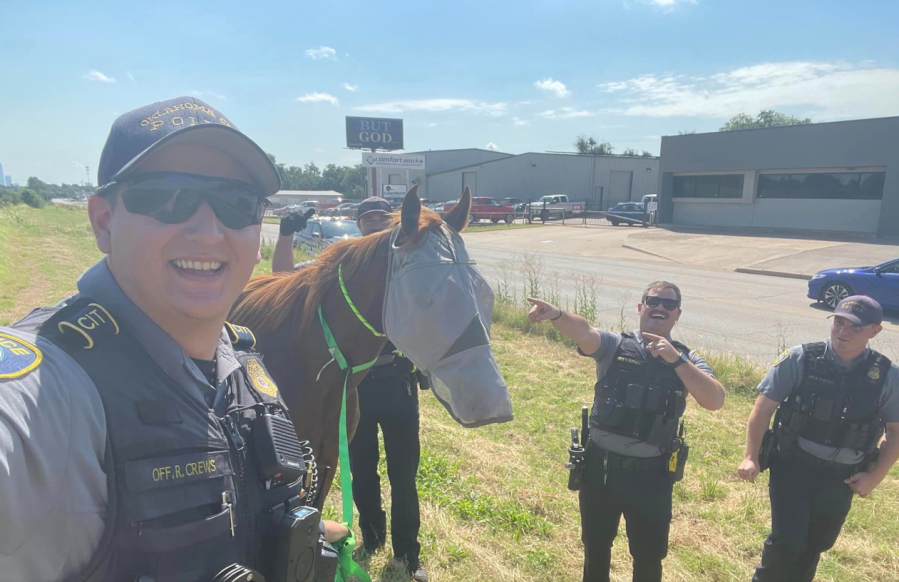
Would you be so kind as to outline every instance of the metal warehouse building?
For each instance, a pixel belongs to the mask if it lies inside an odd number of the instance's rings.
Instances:
[[[660,222],[687,225],[798,229],[875,234],[881,236],[899,236],[899,117],[662,137],[661,162],[658,185]]]
[[[658,183],[659,158],[649,157],[537,153],[526,153],[514,156],[506,155],[498,159],[481,161],[466,166],[441,170],[427,166],[427,197],[433,200],[444,201],[458,198],[466,185],[470,187],[473,195],[498,198],[513,197],[525,200],[533,200],[548,194],[567,194],[570,201],[587,201],[588,209],[603,210],[621,201],[640,200],[643,195],[655,193]]]

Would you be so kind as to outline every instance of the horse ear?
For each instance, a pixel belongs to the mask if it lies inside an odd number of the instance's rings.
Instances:
[[[418,230],[421,211],[421,204],[417,194],[418,184],[415,184],[407,193],[404,198],[401,213],[401,220],[403,233],[407,236],[414,235]]]
[[[462,232],[469,222],[469,216],[472,202],[470,188],[466,186],[462,196],[458,203],[446,214],[444,221],[457,232]]]

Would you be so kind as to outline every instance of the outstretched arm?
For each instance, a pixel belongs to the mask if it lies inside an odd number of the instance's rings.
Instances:
[[[532,323],[537,323],[541,321],[550,321],[562,334],[576,342],[584,354],[588,355],[593,354],[600,349],[602,342],[599,332],[583,317],[563,311],[559,308],[547,302],[533,298],[526,298],[533,306],[529,313],[529,318]]]

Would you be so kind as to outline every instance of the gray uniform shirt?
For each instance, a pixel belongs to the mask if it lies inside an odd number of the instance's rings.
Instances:
[[[621,455],[644,458],[658,456],[662,454],[661,448],[636,439],[607,432],[591,427],[591,438],[605,450]],[[622,340],[622,334],[597,329],[601,337],[601,346],[595,353],[587,355],[596,360],[596,368],[597,382],[601,382],[609,369]],[[692,350],[687,356],[695,366],[711,377],[716,377],[707,362]],[[634,334],[636,338],[644,346],[648,343],[638,329]],[[599,431],[599,437],[598,441],[592,431]],[[586,355],[582,351],[578,349],[580,355]]]
[[[801,345],[791,347],[785,359],[778,358],[779,362],[772,366],[758,387],[759,394],[777,402],[782,402],[800,385],[804,370],[806,357]],[[893,362],[886,376],[881,403],[881,417],[885,422],[892,423],[899,422],[899,366]],[[847,464],[855,464],[863,461],[864,453],[855,449],[837,448],[816,443],[800,437],[797,442],[803,450],[820,458]],[[851,372],[865,361],[869,353],[867,349],[848,366],[843,366],[834,355],[829,339],[824,357],[834,363],[836,369],[843,373]]]
[[[67,579],[85,567],[96,550],[106,524],[107,480],[103,465],[107,429],[100,394],[86,373],[64,352],[50,342],[25,331],[0,327],[0,333],[29,342],[42,352],[42,360],[36,368],[20,377],[0,377],[0,579],[4,582],[47,582]],[[108,269],[104,259],[78,279],[79,292],[104,306],[142,346],[151,358],[201,406],[208,408],[207,396],[215,390],[178,343],[143,313],[125,296]],[[239,365],[225,329],[216,350],[218,383],[224,382]],[[26,328],[38,318],[46,318],[47,310],[37,310],[15,325]]]

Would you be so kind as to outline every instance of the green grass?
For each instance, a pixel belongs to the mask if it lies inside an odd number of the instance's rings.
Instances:
[[[580,579],[583,558],[576,493],[566,490],[567,474],[562,465],[567,458],[568,428],[579,424],[580,405],[592,402],[595,373],[593,361],[576,355],[574,348],[547,325],[531,326],[520,303],[499,300],[498,286],[492,333],[493,349],[512,396],[515,421],[468,430],[457,425],[429,392],[421,392],[421,428],[422,454],[418,481],[421,503],[423,561],[434,581],[473,582],[508,580],[523,582],[567,582]],[[754,389],[764,371],[738,355],[703,353],[728,390],[726,408],[713,414],[690,402],[685,417],[691,450],[684,481],[674,487],[674,511],[665,579],[680,582],[729,582],[749,579],[770,525],[766,472],[753,485],[741,481],[735,476],[745,441],[745,423],[755,398]],[[19,206],[0,210],[0,323],[9,322],[36,305],[49,304],[73,291],[75,278],[99,258],[83,211],[57,209],[34,210]],[[868,499],[856,499],[836,548],[823,556],[817,582],[881,582],[899,580],[899,471],[896,467]],[[403,581],[402,569],[391,563],[389,549],[362,560],[376,582]],[[612,580],[630,581],[631,568],[623,524],[613,552]],[[323,515],[339,520],[340,489],[336,480]],[[386,511],[391,504],[383,454],[380,468]],[[579,307],[590,312],[589,281]],[[257,267],[259,273],[270,267],[270,245],[261,252],[269,257]],[[604,322],[607,328],[620,329],[626,322]]]
[[[8,324],[19,319],[34,307],[55,303],[75,292],[77,277],[103,256],[96,247],[94,236],[83,208],[50,205],[43,209],[36,209],[23,205],[0,207],[0,325]]]

